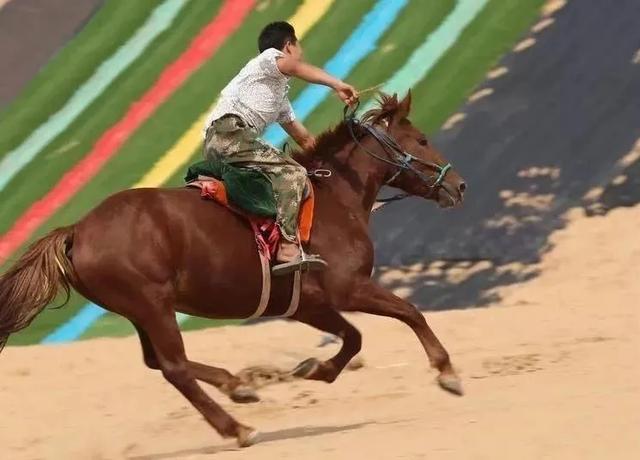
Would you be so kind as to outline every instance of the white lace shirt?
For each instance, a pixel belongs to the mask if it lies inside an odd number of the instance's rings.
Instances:
[[[279,58],[286,55],[282,52],[273,48],[269,48],[248,62],[242,69],[227,85],[222,91],[216,105],[207,118],[204,128],[204,135],[212,122],[226,114],[236,114],[261,134],[269,124],[276,122],[283,123],[293,121],[295,117],[288,95],[289,85],[289,77],[280,72],[275,61]]]

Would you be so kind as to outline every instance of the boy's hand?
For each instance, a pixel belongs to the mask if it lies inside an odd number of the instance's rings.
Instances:
[[[354,104],[358,101],[359,95],[357,90],[352,86],[348,84],[343,82],[339,82],[334,89],[341,100],[345,103],[350,106]]]

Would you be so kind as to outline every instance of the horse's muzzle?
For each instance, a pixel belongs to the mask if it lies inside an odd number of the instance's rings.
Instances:
[[[442,208],[448,208],[453,207],[462,203],[464,198],[464,194],[466,190],[466,183],[461,180],[455,185],[445,181],[442,183],[437,192],[437,203]]]

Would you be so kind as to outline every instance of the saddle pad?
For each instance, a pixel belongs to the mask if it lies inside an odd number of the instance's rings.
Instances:
[[[196,187],[200,189],[202,198],[211,199],[223,205],[233,211],[246,217],[250,222],[258,227],[263,227],[265,223],[273,219],[266,219],[261,217],[253,216],[238,209],[230,204],[224,182],[214,178],[206,176],[198,176],[197,180],[195,180],[187,184],[188,187]],[[299,215],[299,229],[300,239],[302,243],[308,243],[310,239],[313,221],[314,209],[314,193],[311,181],[308,181],[308,195],[303,201]]]

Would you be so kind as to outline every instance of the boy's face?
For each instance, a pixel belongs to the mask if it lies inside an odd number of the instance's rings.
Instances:
[[[293,58],[297,60],[301,60],[303,56],[303,50],[301,44],[299,40],[294,43],[290,42],[292,41],[287,41],[284,48],[283,52],[289,55]]]

